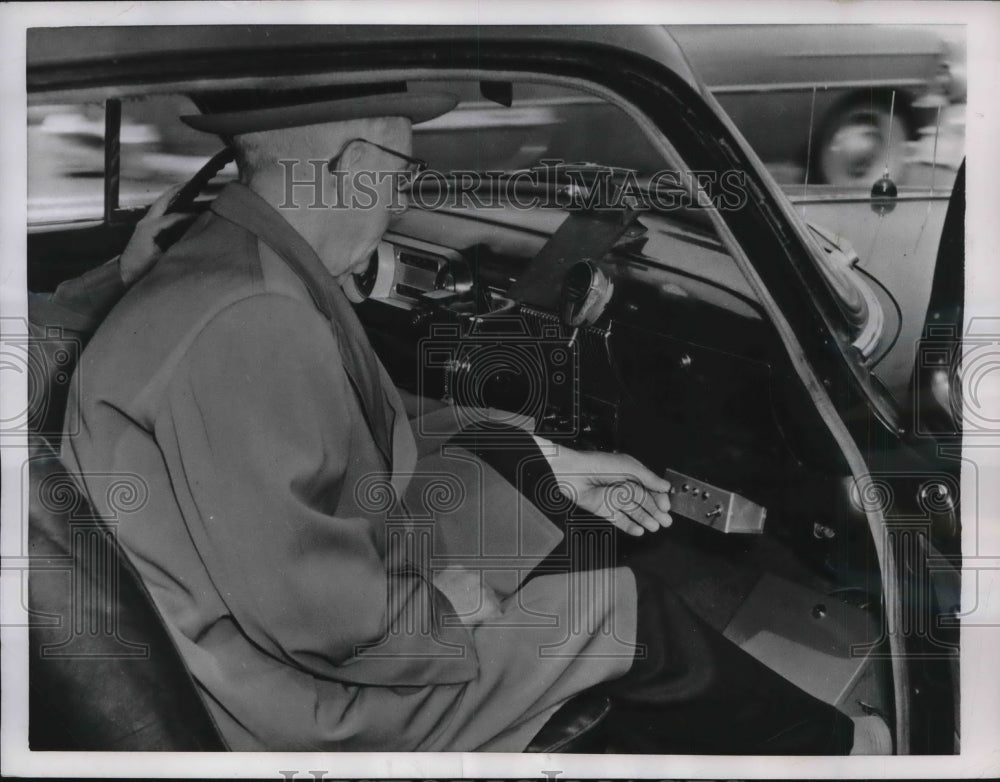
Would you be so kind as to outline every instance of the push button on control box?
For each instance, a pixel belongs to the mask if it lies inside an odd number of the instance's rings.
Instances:
[[[762,534],[766,515],[766,509],[734,492],[720,488],[668,468],[662,475],[673,485],[670,492],[671,512],[724,533]]]

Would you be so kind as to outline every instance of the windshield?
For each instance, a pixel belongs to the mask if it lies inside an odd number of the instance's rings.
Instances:
[[[414,153],[441,171],[508,171],[530,168],[551,160],[572,163],[588,162],[634,170],[639,174],[650,175],[663,168],[663,159],[635,123],[619,108],[585,92],[559,86],[520,82],[509,83],[510,106],[485,98],[479,82],[436,82],[436,88],[456,94],[461,100],[454,110],[438,118],[414,127]]]

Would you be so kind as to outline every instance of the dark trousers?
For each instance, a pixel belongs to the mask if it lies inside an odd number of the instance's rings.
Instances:
[[[612,699],[612,711],[607,719],[611,751],[656,754],[770,754],[799,755],[848,754],[853,743],[853,721],[832,706],[810,696],[736,646],[692,612],[667,583],[654,561],[637,559],[629,563],[638,588],[637,652],[631,668],[623,677],[599,686]],[[515,430],[497,439],[496,430],[483,428],[477,433],[465,433],[454,440],[484,459],[529,498],[549,498],[535,503],[571,538],[572,528],[601,530],[611,523],[583,513],[571,506],[555,507],[555,478],[531,437]],[[616,562],[576,562],[566,549],[557,551],[537,567],[531,577],[580,567],[613,566]]]

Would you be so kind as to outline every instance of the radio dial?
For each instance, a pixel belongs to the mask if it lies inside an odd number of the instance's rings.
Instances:
[[[595,323],[604,312],[613,294],[614,286],[607,274],[592,261],[580,261],[572,266],[564,278],[562,301],[562,318],[565,324],[575,329]]]

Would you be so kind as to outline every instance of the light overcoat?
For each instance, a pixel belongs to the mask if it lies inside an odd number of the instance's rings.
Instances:
[[[521,751],[562,702],[591,685],[623,675],[632,664],[636,617],[634,580],[627,570],[611,569],[522,580],[531,564],[552,550],[562,534],[493,469],[461,448],[443,452],[434,439],[415,437],[398,394],[371,347],[353,310],[310,246],[277,211],[250,190],[234,183],[111,312],[85,351],[72,383],[62,455],[96,507],[113,524],[160,610],[224,737],[233,750],[430,751]],[[433,570],[451,562],[480,568],[502,597],[503,617],[480,626],[465,626],[430,580]],[[122,501],[121,486],[133,486],[134,494]]]

